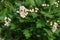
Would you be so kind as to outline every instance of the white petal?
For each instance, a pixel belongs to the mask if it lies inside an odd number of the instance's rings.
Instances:
[[[11,20],[8,16],[8,21],[12,21]]]
[[[4,20],[8,19],[7,18],[6,16]]]
[[[20,12],[20,16],[23,18],[25,18],[26,17],[24,12]]]
[[[24,11],[25,9],[25,7],[24,6],[20,6],[20,12],[21,10]]]
[[[15,11],[18,13],[19,13],[19,11]]]
[[[51,20],[50,25],[53,25],[52,21]]]

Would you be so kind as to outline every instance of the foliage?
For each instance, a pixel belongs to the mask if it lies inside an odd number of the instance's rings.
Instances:
[[[0,37],[5,39],[6,40],[60,40],[60,2],[57,1],[60,1],[58,0],[0,0]],[[24,6],[28,9],[31,9],[37,7],[39,9],[38,12],[28,12],[28,15],[24,18],[21,17],[19,13],[16,12],[20,9],[18,8],[22,5]],[[50,25],[51,20],[52,21],[54,25],[54,22],[58,22],[58,27],[57,29],[53,34],[52,29],[51,31],[53,25]],[[5,22],[4,18],[5,20],[5,17],[9,17],[11,20],[10,25],[8,26],[4,26]],[[55,6],[57,5],[53,3],[56,2],[58,2],[58,3],[58,7]],[[49,6],[44,6],[41,4],[49,4]],[[46,21],[49,20],[49,22]]]

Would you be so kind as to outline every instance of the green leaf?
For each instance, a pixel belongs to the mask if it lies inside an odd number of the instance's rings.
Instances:
[[[4,1],[5,7],[7,7],[8,8],[12,6],[12,4],[10,2]]]
[[[53,18],[55,16],[50,14],[52,14],[53,13],[41,11],[41,15],[42,14],[46,17]]]
[[[48,36],[52,36],[52,34],[51,30],[43,28],[45,29],[42,30],[45,30],[48,35]]]
[[[42,0],[37,0],[39,1],[35,0],[36,3],[39,7],[42,3]]]
[[[29,0],[32,6],[35,6],[35,4],[34,0]]]
[[[2,32],[2,28],[0,28],[0,34]]]
[[[54,38],[48,37],[48,40],[54,40]]]
[[[11,22],[10,27],[11,30],[15,30],[16,29],[16,25],[12,23]]]
[[[55,4],[53,3],[57,1],[55,0],[49,0],[51,5]]]
[[[31,13],[32,17],[35,18],[38,16],[37,13]]]
[[[0,20],[3,21],[4,21],[4,18],[8,12],[7,8],[3,10],[0,12]]]
[[[15,2],[16,7],[17,6],[20,6],[22,4],[20,3],[22,2],[19,1]]]
[[[31,7],[31,8],[35,7],[35,3],[34,0],[27,0],[24,2],[22,3],[29,8]]]
[[[57,36],[60,36],[60,28],[58,28],[55,33]]]
[[[6,8],[0,12],[0,16],[6,15],[7,11],[8,12],[7,8]]]
[[[58,18],[57,22],[60,24],[60,18]]]
[[[27,40],[31,35],[29,30],[25,29],[24,31],[23,29],[23,33],[25,36]]]
[[[37,20],[36,24],[36,28],[40,28],[45,26],[45,24],[43,20]]]

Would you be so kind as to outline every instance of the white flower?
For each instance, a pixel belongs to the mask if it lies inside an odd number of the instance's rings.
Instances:
[[[54,2],[54,4],[59,4],[56,2]]]
[[[5,23],[4,26],[9,26],[11,19],[9,17],[5,17],[4,21],[5,19]]]
[[[4,25],[5,26],[9,26],[9,23],[11,23],[6,21]]]
[[[35,8],[35,12],[38,12],[39,9],[37,8]]]
[[[58,26],[58,23],[54,22],[54,25],[57,26]]]
[[[27,14],[25,14],[27,17],[28,12],[24,12]]]
[[[36,8],[34,9],[38,10],[40,9]]]
[[[18,13],[19,13],[19,11],[15,11]]]
[[[49,4],[45,5],[48,6],[49,6]]]
[[[4,20],[7,20],[7,18],[6,16]]]
[[[22,12],[20,12],[20,16],[23,18],[25,18],[26,17],[28,13]]]
[[[58,3],[56,2],[53,3],[57,5],[55,6],[58,7]]]
[[[45,6],[43,3],[42,6]]]
[[[47,24],[49,21],[50,20],[47,20]]]
[[[20,6],[20,11],[19,9],[20,13],[19,13],[22,18],[25,18],[27,16],[28,12],[26,11],[30,11],[23,6]]]
[[[30,11],[27,9],[25,9],[25,12]]]
[[[55,6],[58,7],[58,5]]]
[[[52,27],[53,24],[51,20],[50,24]]]
[[[38,12],[36,9],[35,12]]]
[[[34,12],[34,9],[30,9],[30,12]]]
[[[42,4],[42,6],[46,6],[48,4]]]
[[[11,20],[8,16],[8,20],[11,21]]]
[[[52,32],[54,33],[57,29],[58,25],[58,23],[54,22],[54,24],[52,28]]]
[[[58,3],[60,2],[59,0]]]
[[[20,12],[23,11],[25,11],[25,7],[24,6],[20,6]]]

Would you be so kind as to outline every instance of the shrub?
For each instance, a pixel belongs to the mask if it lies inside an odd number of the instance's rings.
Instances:
[[[60,1],[58,0],[0,0],[0,40],[60,40]]]

